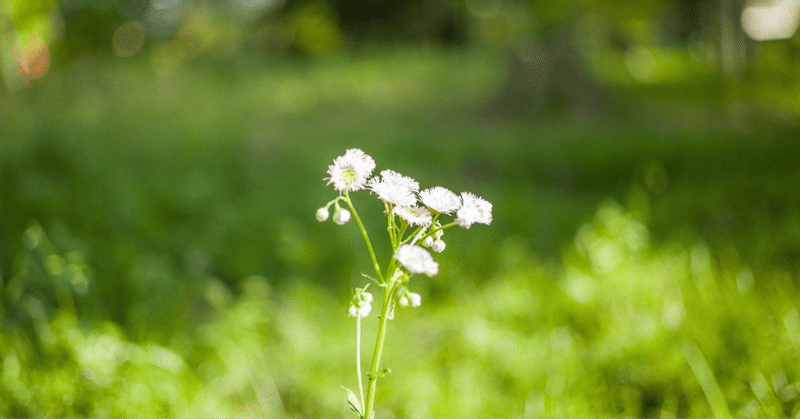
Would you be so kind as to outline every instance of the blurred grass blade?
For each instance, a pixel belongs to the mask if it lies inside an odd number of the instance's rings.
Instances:
[[[702,390],[705,395],[713,414],[717,418],[727,418],[731,417],[730,411],[711,369],[699,348],[693,344],[687,344],[684,349],[684,355],[700,385]]]

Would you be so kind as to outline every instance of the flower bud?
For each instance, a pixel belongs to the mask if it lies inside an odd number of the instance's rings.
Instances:
[[[352,317],[357,317],[364,318],[368,316],[371,311],[372,307],[370,303],[363,301],[358,302],[352,302],[348,309],[348,314]]]
[[[434,245],[434,238],[431,236],[429,236],[425,238],[422,244],[426,247],[430,247]]]
[[[329,212],[327,208],[326,207],[322,207],[318,209],[316,213],[316,217],[317,221],[322,222],[326,221],[329,217]]]
[[[358,314],[361,318],[364,318],[368,316],[371,311],[371,304],[366,302],[362,302],[359,307]]]
[[[408,293],[408,298],[410,301],[410,305],[413,307],[419,307],[421,304],[421,297],[419,294],[415,293]]]
[[[406,289],[399,297],[397,301],[401,307],[409,307],[407,306],[415,307],[419,307],[421,304],[421,297],[419,294],[410,292]]]
[[[409,299],[407,295],[403,295],[398,298],[398,304],[402,307],[407,307],[410,303]]]
[[[373,297],[371,293],[367,292],[361,292],[362,300],[366,302],[366,303],[370,303],[373,301]]]
[[[334,222],[339,225],[343,225],[347,223],[350,219],[351,215],[349,211],[341,208],[336,210],[334,214],[333,219]]]
[[[441,253],[445,248],[445,243],[441,240],[435,240],[433,244],[432,245],[432,250],[436,253]]]

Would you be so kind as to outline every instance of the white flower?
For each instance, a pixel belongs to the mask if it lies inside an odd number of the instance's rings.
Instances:
[[[323,222],[327,220],[329,217],[329,212],[327,208],[323,207],[322,207],[317,210],[316,214],[316,218],[319,222]]]
[[[368,185],[370,189],[379,196],[382,201],[391,203],[397,206],[404,207],[411,207],[415,205],[417,200],[414,194],[419,190],[419,185],[416,181],[409,177],[404,176],[396,172],[387,169],[380,172],[380,179],[376,177],[370,180]]]
[[[445,248],[445,244],[442,240],[438,239],[433,242],[432,247],[433,252],[438,253],[442,253]]]
[[[396,260],[402,264],[411,274],[425,274],[429,276],[435,276],[438,272],[439,267],[437,262],[433,258],[425,249],[416,245],[403,244],[399,248],[396,255]]]
[[[432,216],[430,212],[427,208],[419,206],[414,207],[395,207],[393,211],[395,215],[399,216],[412,226],[428,226],[432,224]]]
[[[420,198],[423,204],[432,209],[440,213],[447,214],[451,214],[461,206],[461,201],[457,195],[445,187],[435,187],[424,190],[419,193]]]
[[[341,209],[341,208],[336,210],[333,217],[333,221],[337,224],[340,225],[344,225],[350,220],[351,214],[347,209]]]
[[[462,192],[461,196],[463,201],[463,204],[457,212],[457,217],[455,221],[463,228],[470,228],[472,224],[479,223],[489,225],[492,221],[492,204],[487,201],[468,192]]]
[[[335,189],[341,192],[353,192],[364,188],[376,165],[374,159],[359,149],[354,148],[347,150],[345,154],[334,159],[333,164],[329,166],[327,173],[331,176],[327,178],[329,184],[333,184]]]

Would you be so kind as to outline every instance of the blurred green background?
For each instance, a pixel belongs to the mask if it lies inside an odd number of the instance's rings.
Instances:
[[[383,363],[393,371],[378,386],[379,417],[800,417],[800,140],[800,44],[797,1],[762,3],[738,0],[555,1],[521,0],[395,0],[380,2],[333,0],[0,0],[0,317],[0,417],[338,417],[350,415],[341,386],[355,388],[355,321],[345,315],[351,291],[371,268],[357,227],[315,222],[314,211],[336,195],[322,180],[333,158],[356,146],[375,158],[379,170],[390,168],[415,178],[423,188],[435,186],[476,193],[494,204],[494,224],[447,232],[439,276],[414,278],[410,287],[424,298],[421,308],[399,310],[389,328]],[[388,256],[379,201],[364,191],[353,197],[382,259]],[[371,349],[376,320],[365,321],[364,347]]]

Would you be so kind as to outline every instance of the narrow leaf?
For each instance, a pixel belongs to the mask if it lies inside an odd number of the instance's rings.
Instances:
[[[351,390],[343,386],[341,387],[346,391],[347,395],[347,401],[352,410],[360,416],[358,417],[363,417],[362,409],[360,401],[357,395]]]

